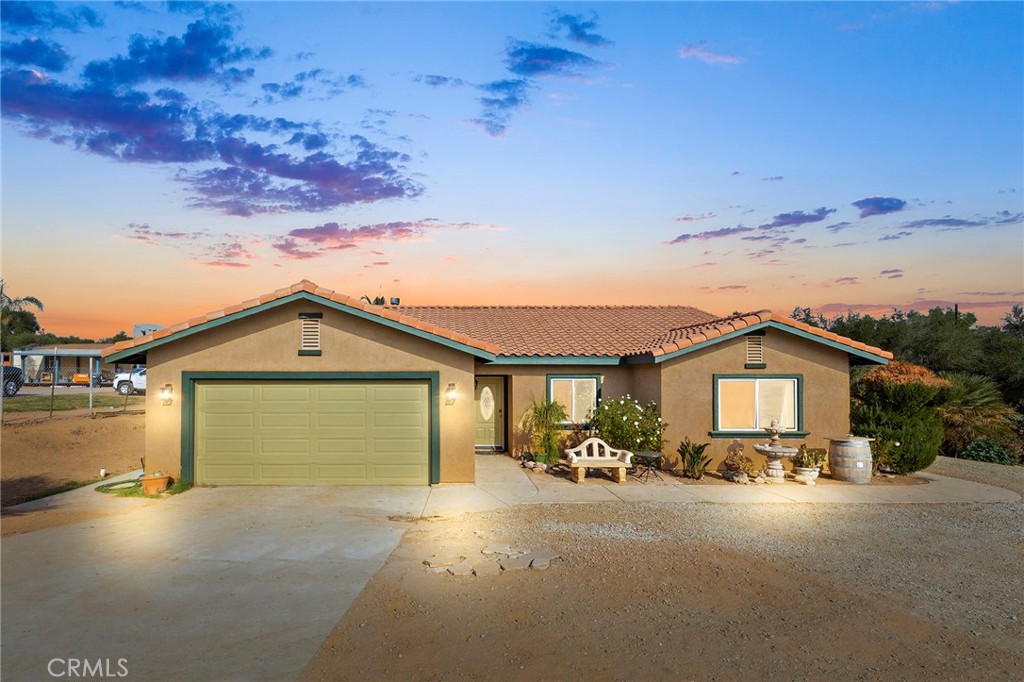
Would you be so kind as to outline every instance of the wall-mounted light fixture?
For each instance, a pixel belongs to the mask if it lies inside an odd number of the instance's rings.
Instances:
[[[445,393],[445,397],[446,405],[450,405],[454,404],[457,397],[456,386],[454,382],[450,382],[447,386]]]
[[[165,384],[159,391],[159,397],[163,404],[163,405],[168,406],[172,404],[173,400],[173,390],[171,384]]]

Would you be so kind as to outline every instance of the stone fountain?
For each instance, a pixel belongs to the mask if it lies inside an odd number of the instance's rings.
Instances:
[[[767,481],[778,483],[785,481],[785,471],[782,465],[782,458],[791,457],[798,452],[798,448],[781,444],[780,435],[787,430],[781,425],[778,419],[773,419],[768,427],[764,427],[764,431],[770,436],[769,444],[757,444],[753,446],[755,451],[767,458],[765,476]]]

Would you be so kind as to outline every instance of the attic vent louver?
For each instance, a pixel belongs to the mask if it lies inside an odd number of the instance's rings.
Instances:
[[[746,365],[759,365],[764,364],[763,343],[764,336],[746,336]]]
[[[322,314],[312,313],[300,313],[300,342],[299,355],[321,355],[321,322]]]

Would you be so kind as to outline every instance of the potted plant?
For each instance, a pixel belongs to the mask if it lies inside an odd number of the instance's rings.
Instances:
[[[677,450],[681,458],[681,463],[683,472],[683,476],[699,480],[703,477],[707,468],[711,463],[713,459],[709,456],[704,456],[704,452],[711,443],[697,443],[693,442],[687,437],[680,445]]]
[[[562,456],[561,448],[563,440],[563,426],[570,420],[564,406],[556,401],[533,401],[524,418],[524,426],[529,434],[530,442],[535,454],[536,461],[551,464],[557,464]]]
[[[799,476],[803,476],[809,480],[813,480],[817,478],[820,472],[821,467],[826,458],[827,454],[825,450],[817,448],[811,449],[807,448],[806,445],[801,445],[797,452],[791,459],[794,473]]]
[[[157,471],[152,474],[146,474],[140,477],[143,488],[143,492],[147,495],[155,495],[166,491],[170,484],[171,477],[168,475],[164,475],[162,471]]]

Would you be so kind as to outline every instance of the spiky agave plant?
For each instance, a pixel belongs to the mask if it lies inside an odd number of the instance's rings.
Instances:
[[[712,462],[711,456],[704,456],[704,452],[710,443],[699,443],[692,442],[688,437],[680,443],[680,446],[676,449],[681,458],[683,471],[684,476],[700,480],[703,476],[707,468]]]

